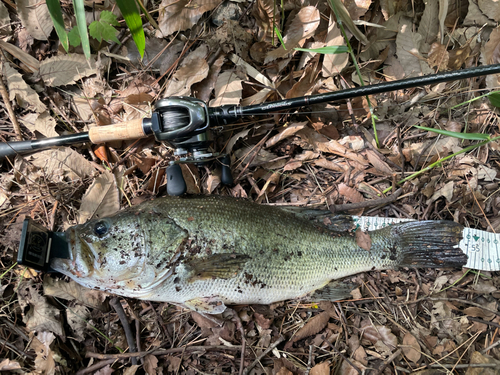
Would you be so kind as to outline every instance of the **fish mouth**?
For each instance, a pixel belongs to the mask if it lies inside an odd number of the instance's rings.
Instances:
[[[89,245],[85,240],[79,236],[77,230],[73,227],[66,230],[66,239],[68,243],[69,251],[69,259],[59,258],[53,258],[51,261],[51,268],[68,276],[86,277],[91,276],[94,271],[93,263],[94,253]]]

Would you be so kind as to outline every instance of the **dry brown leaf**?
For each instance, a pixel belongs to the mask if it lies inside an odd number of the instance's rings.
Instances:
[[[303,121],[305,122],[300,122],[288,124],[284,125],[279,131],[279,133],[270,138],[265,144],[266,148],[272,147],[273,146],[279,142],[293,135],[302,129],[307,126],[308,121]]]
[[[178,31],[183,31],[191,28],[196,24],[203,14],[217,7],[223,0],[163,0],[160,6],[160,10],[158,18],[158,25],[164,37],[166,37]]]
[[[280,368],[278,372],[276,372],[276,375],[293,375],[293,373],[287,369],[287,368],[283,366],[283,367]]]
[[[430,49],[428,53],[428,58],[427,60],[430,67],[437,67],[440,72],[447,69],[449,63],[450,57],[445,45],[436,42],[432,44]]]
[[[307,337],[314,335],[322,330],[326,327],[330,317],[329,313],[327,311],[323,311],[309,320],[295,335],[293,338],[293,343]]]
[[[237,105],[239,104],[241,99],[242,93],[242,80],[232,71],[225,71],[219,75],[215,84],[215,99],[211,100],[209,105],[213,107],[215,106],[230,105],[230,104]]]
[[[292,98],[304,96],[311,93],[311,91],[316,85],[317,81],[317,77],[320,72],[318,64],[319,59],[320,55],[318,53],[306,68],[303,73],[298,82],[293,85],[291,89],[287,92],[286,97],[287,99]]]
[[[58,309],[47,302],[46,298],[41,295],[33,281],[30,280],[20,283],[18,290],[18,300],[23,313],[23,320],[25,323],[28,330],[37,332],[48,331],[53,332],[63,337],[64,333],[61,321],[59,318],[60,314]]]
[[[370,236],[368,232],[365,232],[358,228],[355,233],[355,238],[356,244],[360,247],[365,250],[370,251],[372,245],[372,241]]]
[[[30,156],[32,164],[44,170],[47,175],[52,176],[53,179],[57,177],[60,181],[66,176],[72,180],[79,178],[84,178],[94,174],[95,170],[91,163],[82,156],[82,155],[68,147],[61,147],[43,151],[42,151]]]
[[[397,54],[400,62],[404,69],[406,78],[430,74],[434,73],[430,68],[425,60],[420,53],[420,49],[422,45],[423,39],[422,35],[412,31],[413,23],[411,19],[404,17],[400,17],[399,31],[396,37]]]
[[[68,282],[60,279],[56,279],[46,275],[43,281],[44,295],[60,298],[70,301],[76,300],[85,305],[94,308],[105,310],[107,306],[104,303],[108,294],[98,290],[95,290],[84,287],[72,280]]]
[[[359,375],[359,371],[362,371],[362,374],[366,368],[364,365],[357,361],[353,359],[350,359],[348,363],[345,359],[343,361],[342,359],[342,364],[339,373],[343,375]],[[356,366],[356,368],[355,369],[352,365]]]
[[[211,96],[220,72],[223,65],[226,59],[225,55],[221,54],[210,66],[209,71],[207,78],[200,82],[193,85],[193,90],[197,93],[196,96],[199,99],[205,102],[209,102]]]
[[[0,35],[6,35],[10,34],[10,28],[9,26],[11,22],[10,19],[9,13],[7,8],[3,2],[0,2]]]
[[[423,38],[423,43],[430,44],[436,40],[437,35],[439,31],[439,21],[437,16],[440,10],[438,1],[426,1],[425,8],[418,28],[418,32]]]
[[[149,354],[144,357],[144,371],[149,375],[155,375],[157,374],[156,370],[158,366],[158,360],[156,356]]]
[[[37,0],[16,0],[18,14],[23,25],[32,37],[39,40],[47,40],[53,29],[53,25],[47,5],[45,2],[41,2]]]
[[[79,341],[85,341],[85,334],[87,330],[87,321],[90,316],[90,312],[88,308],[84,306],[80,305],[76,305],[66,309],[66,313],[67,321],[71,329],[72,333],[77,339]]]
[[[208,192],[210,194],[218,187],[221,182],[221,180],[219,176],[212,174],[210,174],[207,179],[206,183]]]
[[[344,4],[350,15],[352,20],[359,20],[368,10],[372,2],[372,0],[344,0]]]
[[[325,77],[329,77],[334,76],[340,73],[347,65],[349,61],[349,55],[345,53],[343,54],[325,54],[324,57],[322,69],[322,75]],[[345,41],[338,27],[333,14],[331,14],[329,23],[328,32],[325,42],[325,46],[345,46]]]
[[[26,83],[22,77],[22,75],[12,68],[8,62],[1,62],[3,76],[7,79],[7,84],[9,92],[9,98],[12,102],[15,99],[18,105],[23,108],[29,108],[34,110],[39,113],[47,110],[47,108],[40,100],[37,93]]]
[[[470,56],[471,50],[471,46],[467,45],[463,47],[451,50],[448,54],[449,56],[448,69],[453,70],[459,70],[462,66],[462,65],[466,63]]]
[[[500,5],[498,1],[499,0],[477,0],[477,4],[479,8],[482,12],[484,14],[490,19],[492,19],[498,22],[500,21]]]
[[[404,70],[401,64],[397,58],[393,56],[391,56],[385,61],[384,72],[385,77],[386,75],[386,80],[389,81],[399,80],[404,78],[405,74]]]
[[[39,73],[44,82],[47,86],[56,87],[74,83],[82,78],[95,74],[96,74],[96,67],[95,60],[92,56],[89,60],[84,55],[78,54],[72,54],[70,55],[65,55],[55,56],[44,60],[40,65]]]
[[[500,25],[491,32],[488,42],[484,46],[482,50],[482,54],[481,59],[484,64],[495,64],[500,63]],[[500,85],[500,74],[496,74],[486,78],[487,87],[491,89],[497,89],[498,85]]]
[[[100,369],[93,374],[95,375],[112,375],[115,370],[108,364]]]
[[[355,189],[346,185],[346,184],[342,183],[340,184],[339,184],[337,188],[340,194],[346,198],[349,202],[356,203],[362,202],[364,201],[364,197]]]
[[[18,120],[25,126],[33,133],[36,131],[47,137],[55,137],[59,135],[55,130],[56,123],[55,119],[51,116],[49,111],[46,111],[40,114],[33,113],[29,113]]]
[[[369,162],[379,171],[384,174],[391,175],[392,175],[393,171],[389,165],[384,161],[382,160],[378,154],[374,151],[368,148],[365,152]]]
[[[269,52],[265,60],[266,64],[279,58],[282,58],[294,52],[294,48],[300,46],[305,39],[313,35],[320,23],[320,14],[317,8],[313,6],[308,6],[301,9],[297,14],[289,26],[283,39],[285,43],[286,50],[281,46],[274,50]]]
[[[336,12],[338,15],[344,26],[348,28],[348,29],[359,41],[365,45],[370,44],[365,36],[357,27],[353,22],[349,13],[346,8],[344,4],[341,0],[331,0],[331,4],[334,4]]]
[[[21,364],[20,366],[19,362],[7,359],[3,359],[0,363],[0,371],[7,371],[20,370],[21,368]]]
[[[192,164],[186,164],[182,163],[180,165],[182,172],[183,178],[186,183],[187,189],[186,194],[200,194],[200,188],[199,183],[200,181],[198,168]]]
[[[500,361],[489,355],[483,354],[476,351],[472,353],[470,360],[470,364],[496,364],[496,368],[483,368],[485,367],[468,368],[465,375],[500,375]]]
[[[108,171],[105,171],[94,180],[83,196],[78,216],[78,223],[82,224],[93,218],[97,218],[109,216],[113,214],[119,210],[121,197],[120,191],[118,187],[120,186],[114,174]]]
[[[176,96],[184,96],[182,95],[190,96],[191,92],[191,86],[195,83],[199,82],[208,77],[209,67],[205,59],[208,52],[208,49],[206,45],[202,45],[189,54],[184,60],[180,68],[174,74],[166,90],[165,97]]]
[[[368,162],[359,154],[349,150],[349,149],[333,139],[329,139],[322,135],[321,135],[312,129],[305,127],[304,129],[300,130],[297,134],[302,137],[305,137],[306,139],[315,149],[317,151],[336,154],[341,156],[355,161],[363,165],[368,165]]]
[[[345,165],[337,161],[331,161],[324,158],[321,158],[315,161],[314,160],[314,165],[331,170],[339,172],[345,172]]]
[[[464,26],[471,26],[482,25],[490,27],[497,27],[496,23],[492,20],[485,14],[481,11],[476,1],[468,1],[468,11],[463,23]]]
[[[273,25],[280,25],[280,20],[281,14],[279,8],[274,0],[257,0],[254,4],[252,12],[252,16],[255,18],[257,25],[259,29],[258,39],[261,41],[265,40],[274,44],[278,41],[277,35],[273,29]]]
[[[131,366],[127,368],[123,371],[123,375],[135,375],[137,371],[141,366],[142,365],[131,365]]]
[[[374,344],[380,341],[389,347],[396,348],[397,346],[397,339],[395,335],[391,331],[388,327],[384,326],[377,325],[373,325],[371,321],[367,320],[363,320],[360,327],[363,333],[363,338],[370,340]]]
[[[482,308],[476,307],[469,307],[464,310],[464,312],[468,315],[474,317],[478,317],[488,321],[492,320],[496,315],[493,313],[489,311],[483,310]],[[497,302],[495,301],[491,301],[493,302],[486,303],[484,307],[488,309],[493,311],[497,311]]]
[[[318,364],[317,364],[313,367],[311,369],[309,373],[311,375],[329,375],[330,373],[330,365],[329,361],[325,361]]]
[[[8,52],[20,60],[24,64],[21,64],[22,68],[29,73],[32,73],[38,71],[40,66],[40,62],[32,56],[20,49],[20,48],[9,43],[7,43],[0,39],[0,48]]]
[[[50,347],[51,344],[55,338],[54,334],[51,332],[40,332],[34,336],[32,341],[30,347],[35,350],[36,354],[35,363],[35,369],[39,372],[45,375],[55,375],[55,364],[54,355]]]
[[[404,354],[407,358],[409,360],[417,364],[421,357],[421,348],[419,343],[415,337],[409,332],[408,332],[404,335],[403,340],[403,345],[407,347],[402,348]]]

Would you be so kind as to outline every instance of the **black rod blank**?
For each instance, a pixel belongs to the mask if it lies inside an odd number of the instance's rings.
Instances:
[[[372,85],[347,89],[329,93],[302,97],[283,100],[261,104],[234,108],[235,113],[238,117],[243,116],[263,114],[300,107],[302,106],[342,100],[363,96],[404,89],[429,85],[450,81],[500,73],[500,64],[488,65],[459,70],[428,75]]]

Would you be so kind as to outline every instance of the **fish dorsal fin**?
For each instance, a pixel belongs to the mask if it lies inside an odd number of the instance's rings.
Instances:
[[[250,256],[242,254],[237,254],[226,253],[222,254],[215,254],[201,258],[194,258],[187,262],[186,264],[192,275],[188,279],[189,282],[193,282],[197,280],[210,279],[228,279],[236,276],[242,269],[245,264],[250,258]]]
[[[290,206],[288,207],[279,207],[282,211],[293,214],[297,217],[315,222],[314,224],[322,226],[332,231],[337,231],[341,232],[354,230],[355,226],[352,216],[340,214],[334,214],[327,210],[312,209],[301,207]]]

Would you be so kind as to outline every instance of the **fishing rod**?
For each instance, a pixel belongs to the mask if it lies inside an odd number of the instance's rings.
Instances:
[[[153,135],[158,142],[167,141],[174,149],[174,155],[179,157],[177,161],[172,161],[167,170],[167,191],[169,195],[182,195],[187,189],[179,163],[194,163],[199,166],[215,159],[222,164],[221,182],[227,186],[233,182],[229,166],[230,160],[228,155],[208,151],[213,139],[211,127],[230,124],[245,116],[260,115],[321,103],[338,101],[363,96],[469,78],[500,73],[500,63],[449,72],[446,72],[342,90],[323,94],[306,96],[247,106],[225,105],[218,107],[208,107],[204,101],[190,97],[173,97],[162,99],[156,103],[151,117],[110,125],[93,127],[87,132],[36,140],[0,143],[0,159],[47,149],[51,147],[82,143],[89,143],[97,144],[120,140],[135,140]]]

